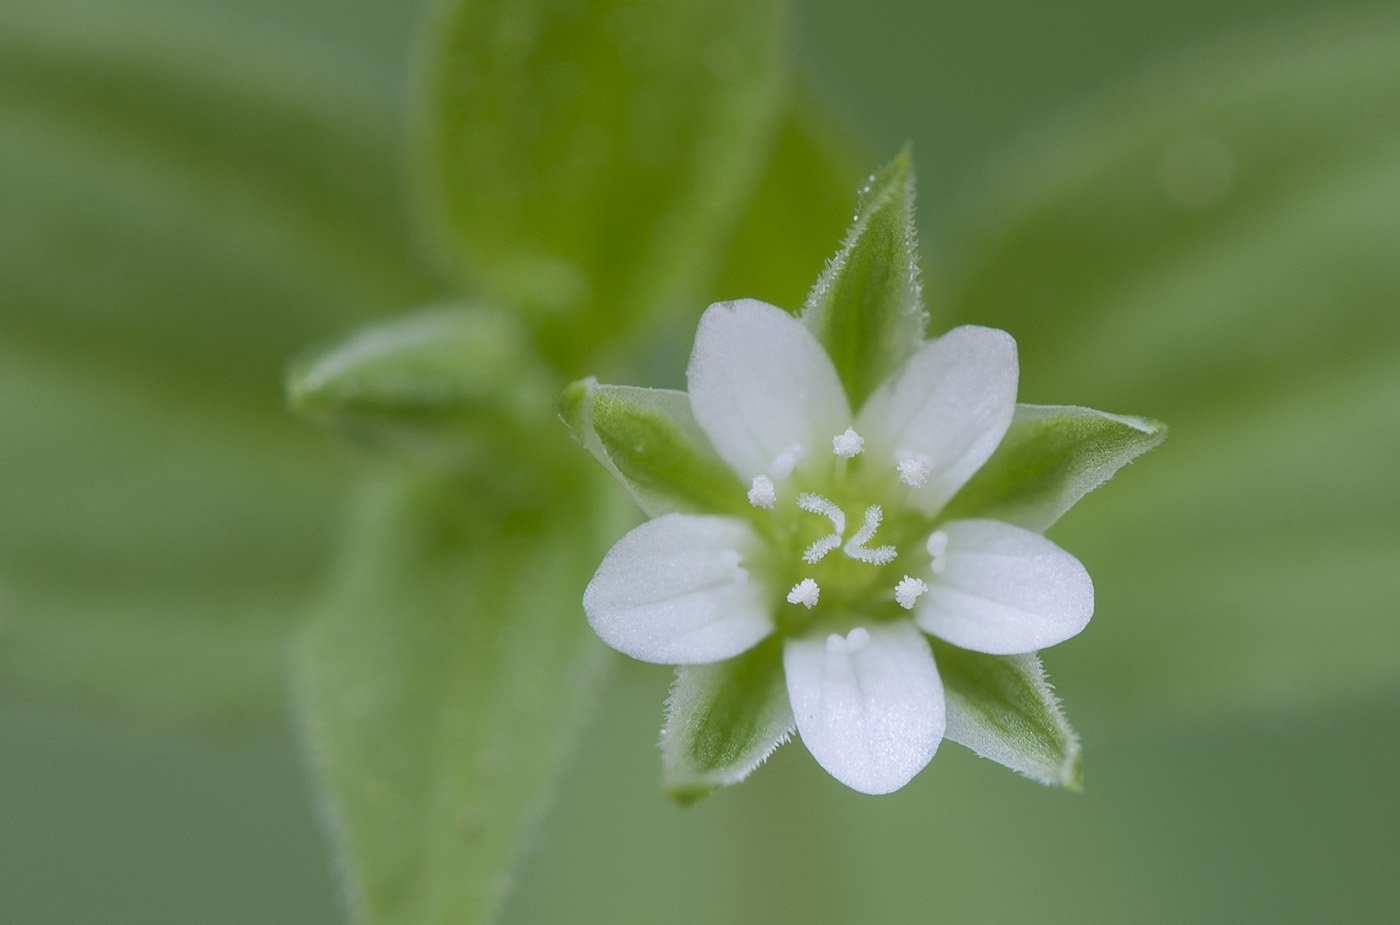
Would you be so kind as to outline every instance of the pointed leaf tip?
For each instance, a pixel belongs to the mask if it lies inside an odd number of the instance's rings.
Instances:
[[[914,213],[915,177],[911,150],[907,145],[862,188],[855,217],[838,252],[828,263],[808,297],[801,318],[830,354],[853,405],[858,407],[871,392],[912,354],[923,338],[927,317],[923,306]]]
[[[1083,407],[1018,404],[1010,427],[993,455],[950,502],[945,517],[990,517],[1042,533],[1085,495],[1111,478],[1119,469],[1165,440],[1167,426],[1157,420],[1104,413]]]
[[[1040,783],[1079,791],[1082,787],[1081,747],[1079,737],[1068,723],[1036,654],[1000,656],[972,652],[936,639],[932,643],[947,697],[947,738]]]
[[[679,667],[667,704],[667,715],[661,736],[665,791],[680,804],[692,804],[720,787],[739,782],[766,760],[777,747],[788,740],[795,727],[784,681],[780,639],[771,637],[744,654],[721,663]]]

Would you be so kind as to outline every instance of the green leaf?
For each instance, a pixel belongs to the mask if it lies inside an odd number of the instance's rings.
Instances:
[[[1020,343],[1022,393],[1145,412],[1172,423],[1172,449],[1133,469],[1132,484],[1096,498],[1089,513],[1058,524],[1055,540],[1080,558],[1095,578],[1097,612],[1089,633],[1056,651],[1057,673],[1078,704],[1112,710],[1258,708],[1270,710],[1394,688],[1400,681],[1394,601],[1400,593],[1400,572],[1388,565],[1400,547],[1400,484],[1394,477],[1400,434],[1392,425],[1400,381],[1400,263],[1394,256],[1400,233],[1400,108],[1400,18],[1389,8],[1334,18],[1325,29],[1310,21],[1205,49],[1107,97],[1049,133],[983,186],[971,246],[950,263],[958,319],[1002,326]]]
[[[831,242],[839,240],[851,218],[849,191],[859,184],[864,174],[859,165],[867,162],[860,144],[843,134],[836,122],[808,93],[793,92],[769,162],[749,208],[731,242],[710,302],[754,298],[792,310],[801,305],[831,251]]]
[[[864,186],[855,219],[836,255],[828,263],[808,297],[801,318],[830,354],[853,407],[858,407],[871,392],[912,354],[923,338],[927,317],[922,303],[914,213],[915,180],[911,152],[906,148]]]
[[[570,384],[562,399],[561,414],[577,439],[621,483],[650,517],[677,511],[701,513],[729,512],[749,516],[746,488],[714,451],[693,416],[687,394],[679,391],[598,384],[593,378]]]
[[[605,0],[543,5],[517,0],[465,2],[443,2],[422,68],[417,140],[421,211],[461,278],[501,304],[527,306],[548,324],[552,356],[567,371],[647,315],[702,297],[718,267],[718,253],[758,180],[783,91],[781,3],[732,0],[698,4],[676,0]]]
[[[1019,404],[1009,430],[993,455],[949,503],[943,517],[988,517],[1042,532],[1057,521],[1063,513],[1133,459],[1160,443],[1166,437],[1166,425],[1144,419],[1110,414],[1072,406],[1046,406]]]
[[[539,439],[544,428],[554,431],[551,409],[555,388],[551,371],[535,356],[524,326],[516,316],[480,307],[440,306],[366,328],[339,345],[297,361],[288,374],[288,398],[293,409],[357,441],[389,450],[413,460],[460,468],[494,460],[500,469],[500,447]]]
[[[1079,739],[1065,718],[1036,654],[1005,656],[988,655],[964,650],[935,639],[931,642],[947,700],[947,738],[1041,783],[1080,790],[1082,779]]]
[[[303,639],[295,665],[304,731],[349,875],[353,905],[366,925],[483,922],[498,908],[527,830],[538,819],[599,682],[606,652],[593,636],[581,612],[580,592],[600,555],[588,496],[554,497],[547,510],[511,509],[489,485],[420,479],[368,485],[329,597]]]
[[[693,802],[720,786],[734,784],[744,779],[793,734],[795,723],[788,698],[783,670],[781,638],[774,636],[738,657],[714,664],[680,666],[667,703],[667,717],[660,736],[667,793],[681,803]]]
[[[187,725],[267,729],[283,724],[285,642],[328,555],[336,512],[337,469],[321,438],[286,418],[278,383],[286,357],[309,340],[429,290],[426,275],[411,261],[397,201],[392,87],[375,83],[357,59],[303,45],[239,19],[185,8],[153,12],[134,4],[57,2],[0,4],[0,328],[0,612],[0,688],[12,698]]]

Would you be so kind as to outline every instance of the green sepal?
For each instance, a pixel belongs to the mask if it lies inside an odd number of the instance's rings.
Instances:
[[[747,515],[746,487],[716,454],[692,415],[688,395],[680,391],[599,384],[594,378],[574,382],[565,389],[560,408],[561,417],[584,447],[617,478],[647,514],[654,517],[673,512],[725,512]]]
[[[923,339],[927,317],[922,302],[914,211],[915,177],[910,150],[906,147],[863,188],[856,216],[839,251],[828,263],[808,297],[800,317],[829,353],[854,407],[858,407],[871,392],[913,353]]]
[[[287,376],[288,401],[295,410],[358,442],[415,460],[459,466],[480,458],[486,451],[544,431],[551,423],[550,409],[554,388],[550,371],[534,354],[525,328],[513,315],[479,307],[442,306],[428,309],[359,331],[341,344],[294,363]]]
[[[1037,654],[1001,656],[971,652],[932,638],[933,651],[945,691],[947,714],[946,738],[970,748],[981,757],[988,758],[1044,784],[1061,786],[1078,791],[1082,785],[1080,740],[1066,720],[1058,700],[1047,681]]]
[[[1042,533],[1078,500],[1113,476],[1117,470],[1166,438],[1166,424],[1144,418],[1115,415],[1079,407],[1018,404],[1010,429],[991,458],[950,502],[943,514],[949,517],[989,517]]]
[[[722,786],[742,781],[791,735],[796,728],[785,685],[781,639],[774,635],[740,656],[715,664],[679,666],[667,703],[667,717],[661,733],[664,785],[669,796],[681,803],[693,802]]]

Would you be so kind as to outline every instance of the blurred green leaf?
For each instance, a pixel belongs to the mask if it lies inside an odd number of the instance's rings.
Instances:
[[[689,803],[719,787],[740,782],[759,766],[796,730],[786,688],[782,660],[782,640],[774,635],[740,656],[713,664],[679,666],[668,700],[666,720],[662,728],[661,743],[666,790],[675,800]]]
[[[330,460],[294,428],[207,409],[169,391],[89,369],[71,359],[0,341],[0,524],[0,690],[9,696],[108,713],[132,714],[166,721],[245,728],[281,722],[285,636],[329,545],[336,482],[323,474]]]
[[[278,372],[288,356],[329,331],[431,294],[431,282],[413,263],[401,207],[394,86],[372,81],[379,73],[336,49],[261,30],[231,16],[154,14],[126,4],[8,5],[0,15],[0,235],[0,329],[18,337],[226,391],[232,387],[277,401]]]
[[[539,441],[547,427],[549,439],[558,437],[553,413],[555,387],[553,374],[534,353],[523,324],[514,315],[478,306],[440,305],[362,329],[337,346],[311,354],[293,364],[286,379],[290,407],[357,442],[380,448],[418,463],[462,469],[487,463],[490,470],[500,469],[500,448]]]
[[[859,165],[866,160],[860,147],[809,94],[792,90],[772,155],[751,204],[730,244],[711,302],[751,297],[794,311],[801,306],[851,219],[852,193],[864,176]]]
[[[1064,688],[1084,685],[1071,699],[1107,706],[1261,704],[1361,693],[1400,681],[1400,630],[1392,604],[1400,595],[1400,490],[1394,477],[1400,430],[1391,425],[1400,397],[1400,157],[1400,22],[1392,11],[1367,11],[1344,19],[1312,20],[1198,52],[1141,80],[1037,138],[983,186],[971,218],[973,246],[951,259],[957,317],[1006,327],[1021,341],[1022,394],[1131,410],[1168,421],[1174,434],[1170,447],[1119,477],[1124,484],[1094,497],[1057,527],[1056,540],[1082,558],[1095,578],[1098,615],[1087,634],[1052,654]]]
[[[853,406],[859,407],[876,387],[908,359],[923,339],[927,317],[922,303],[914,212],[915,180],[911,151],[907,147],[866,184],[861,191],[855,219],[840,247],[818,279],[803,308],[802,319],[829,353]]]
[[[644,318],[701,297],[720,265],[717,258],[759,176],[777,118],[784,82],[781,3],[590,0],[542,5],[521,0],[449,1],[443,3],[424,62],[418,128],[420,207],[460,276],[502,304],[526,306],[546,323],[548,352],[566,372],[575,372],[596,349]]]
[[[650,517],[678,511],[701,513],[728,512],[748,517],[750,507],[745,500],[745,488],[729,467],[715,453],[707,437],[694,418],[686,392],[623,386],[600,385],[595,379],[577,381],[566,388],[560,413],[578,441],[620,482]]]
[[[366,491],[330,596],[304,641],[297,663],[304,728],[351,878],[352,901],[366,925],[393,923],[460,925],[487,920],[499,905],[526,831],[545,809],[553,780],[598,685],[605,652],[582,617],[579,594],[600,555],[587,491],[564,496],[548,485],[533,493],[543,508],[511,510],[489,486],[426,481],[373,484]],[[594,487],[582,474],[574,486]]]
[[[947,738],[1037,781],[1079,790],[1082,782],[1080,744],[1048,682],[1037,654],[998,656],[968,651],[933,639],[931,643],[947,697]]]
[[[337,49],[259,30],[250,21],[197,8],[156,10],[133,3],[9,3],[0,9],[0,396],[0,523],[0,686],[12,696],[191,723],[264,725],[282,720],[284,641],[329,547],[339,477],[322,441],[286,418],[278,383],[287,355],[349,323],[424,296],[432,282],[412,261],[398,205],[393,89]]]

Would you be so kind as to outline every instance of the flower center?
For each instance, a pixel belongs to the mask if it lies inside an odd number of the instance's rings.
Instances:
[[[784,452],[767,473],[754,476],[747,497],[752,507],[772,512],[777,532],[777,569],[788,576],[787,609],[781,616],[790,627],[818,618],[880,619],[913,609],[919,597],[929,589],[925,581],[907,574],[901,566],[917,573],[924,567],[924,548],[906,548],[908,562],[893,565],[901,555],[899,536],[907,536],[909,529],[896,530],[893,543],[880,541],[891,538],[889,526],[882,532],[887,513],[881,503],[868,503],[873,495],[884,498],[879,485],[897,481],[914,488],[928,477],[928,465],[916,459],[891,460],[889,471],[864,480],[850,478],[864,461],[852,462],[864,452],[864,439],[851,427],[832,438],[833,461],[828,492],[804,491],[785,497],[778,483],[783,483],[804,451],[800,445]],[[943,551],[935,548],[934,536],[925,545],[936,566]]]

